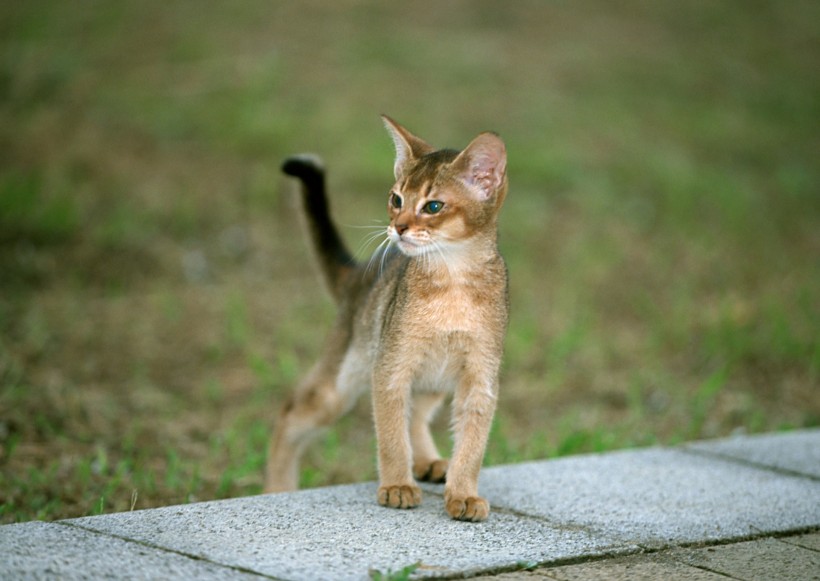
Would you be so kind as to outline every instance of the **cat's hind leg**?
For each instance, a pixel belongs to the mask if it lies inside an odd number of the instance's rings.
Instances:
[[[448,459],[441,458],[431,434],[429,426],[445,397],[445,393],[427,392],[421,392],[414,395],[410,429],[410,436],[413,452],[413,475],[417,480],[438,483],[445,482],[448,465]]]
[[[282,407],[269,448],[264,487],[265,492],[280,492],[298,489],[300,461],[307,447],[321,435],[338,419],[352,408],[358,393],[338,390],[336,365],[323,365],[321,361],[305,379]]]
[[[340,406],[336,393],[334,382],[335,378],[326,376],[321,367],[317,366],[299,386],[282,407],[269,448],[266,470],[264,489],[266,493],[296,490],[298,486],[300,460],[307,446],[317,438],[337,414]]]

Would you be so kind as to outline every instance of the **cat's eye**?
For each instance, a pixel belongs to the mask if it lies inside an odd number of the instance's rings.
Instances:
[[[390,199],[390,203],[393,208],[397,209],[401,209],[402,205],[402,199],[399,195],[395,193],[391,193]]]
[[[430,201],[423,206],[422,211],[428,214],[436,214],[440,212],[444,207],[444,203],[440,201]]]

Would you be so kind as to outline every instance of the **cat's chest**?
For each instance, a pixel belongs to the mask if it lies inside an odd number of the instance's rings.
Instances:
[[[408,318],[404,323],[414,327],[418,327],[422,334],[433,336],[448,335],[454,333],[474,333],[481,329],[484,325],[487,297],[481,297],[474,288],[462,285],[454,285],[449,287],[419,294],[408,306]]]

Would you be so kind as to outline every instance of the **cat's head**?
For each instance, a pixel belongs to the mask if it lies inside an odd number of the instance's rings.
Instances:
[[[496,219],[507,192],[506,163],[506,150],[503,142],[495,133],[481,133],[462,152],[446,149],[438,150],[414,135],[388,117],[382,116],[395,144],[396,154],[394,169],[396,181],[388,195],[388,210],[390,221],[387,232],[390,239],[407,256],[432,255],[445,255],[468,247],[471,241],[495,239]]]

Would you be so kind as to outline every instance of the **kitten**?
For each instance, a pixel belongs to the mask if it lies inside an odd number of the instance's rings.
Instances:
[[[412,508],[420,504],[421,491],[413,479],[445,483],[445,507],[451,518],[480,522],[489,516],[489,503],[477,494],[478,477],[496,404],[499,371],[509,311],[506,266],[497,249],[497,216],[507,193],[506,152],[502,139],[492,133],[481,133],[463,151],[437,150],[386,116],[382,117],[395,145],[395,182],[386,198],[389,222],[385,249],[365,264],[358,264],[347,250],[329,216],[324,187],[324,171],[318,159],[306,155],[286,159],[282,171],[301,180],[305,208],[324,277],[340,311],[319,360],[283,408],[270,446],[265,487],[267,492],[297,489],[299,460],[309,442],[352,407],[357,397],[370,387],[378,446],[379,504],[392,508]],[[451,462],[439,456],[428,426],[447,393],[452,393],[454,444]]]

